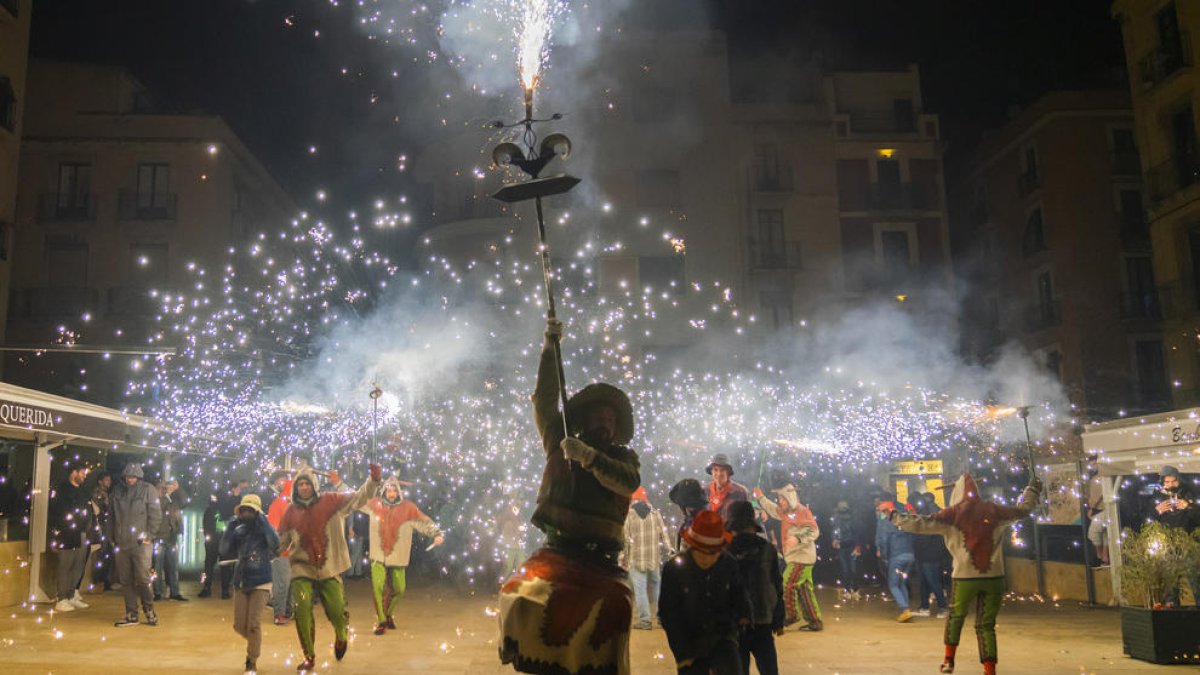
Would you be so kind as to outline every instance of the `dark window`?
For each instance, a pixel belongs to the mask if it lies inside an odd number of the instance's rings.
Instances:
[[[1038,274],[1035,281],[1037,298],[1038,317],[1041,321],[1041,325],[1048,325],[1054,321],[1056,317],[1054,295],[1054,290],[1052,278],[1050,272],[1043,272]]]
[[[877,165],[878,183],[877,187],[876,204],[883,208],[899,206],[902,202],[903,190],[901,178],[900,164],[899,160],[879,159]]]
[[[129,286],[152,289],[163,288],[167,281],[168,259],[168,246],[164,243],[139,243],[130,245],[129,278]]]
[[[1137,148],[1135,138],[1132,130],[1124,128],[1112,129],[1112,137],[1113,149],[1117,151],[1129,151],[1136,152]]]
[[[7,261],[9,258],[9,227],[5,225],[0,225],[0,261]]]
[[[0,127],[11,131],[15,130],[17,114],[17,101],[15,91],[8,77],[0,76]]]
[[[47,276],[48,286],[52,288],[83,288],[87,286],[88,270],[88,248],[86,244],[73,242],[47,242],[46,253]]]
[[[1170,116],[1170,129],[1171,141],[1174,152],[1173,157],[1175,176],[1179,189],[1188,186],[1197,181],[1197,137],[1192,107],[1188,105]]]
[[[780,171],[778,147],[775,143],[761,143],[756,145],[754,150],[755,174],[755,182],[758,187],[780,186]]]
[[[880,232],[880,258],[885,279],[890,282],[900,282],[906,279],[912,264],[910,237],[908,231],[898,230],[885,230]]]
[[[1041,208],[1036,208],[1029,215],[1024,232],[1022,248],[1024,256],[1030,256],[1048,249],[1044,222]]]
[[[1158,316],[1157,297],[1150,255],[1140,255],[1125,257],[1125,285],[1126,300],[1124,309],[1126,316],[1134,318],[1154,318]]]
[[[1192,275],[1192,292],[1195,306],[1200,309],[1200,228],[1192,228],[1188,234],[1188,245]]]
[[[757,221],[759,242],[764,251],[778,251],[782,252],[785,246],[785,240],[784,213],[782,209],[757,209]]]
[[[1146,230],[1146,218],[1141,190],[1136,189],[1121,190],[1119,194],[1120,206],[1120,214],[1122,229],[1127,231],[1138,232]]]
[[[1161,340],[1137,340],[1134,344],[1134,358],[1137,398],[1144,407],[1156,407],[1166,404],[1169,399],[1169,390],[1167,385],[1163,352]]]
[[[1140,174],[1140,161],[1134,135],[1132,129],[1120,128],[1111,130],[1112,153],[1114,174],[1122,176],[1136,176]]]
[[[684,280],[684,256],[674,255],[672,256],[638,256],[638,272],[640,284],[643,288],[649,287],[657,291],[662,291],[682,287]]]
[[[1044,365],[1047,371],[1056,379],[1062,381],[1062,370],[1063,356],[1061,352],[1057,350],[1050,350],[1044,354]]]
[[[56,215],[60,217],[86,215],[89,204],[90,194],[90,179],[91,165],[87,163],[59,163],[55,209]]]
[[[168,164],[158,163],[144,163],[138,165],[137,204],[139,210],[146,209],[166,208],[168,200],[170,179],[170,168]]]
[[[1159,40],[1159,50],[1164,54],[1177,57],[1182,62],[1183,43],[1175,3],[1170,3],[1161,9],[1155,16],[1155,23]]]
[[[678,171],[670,170],[644,170],[637,173],[637,193],[638,205],[644,207],[678,208],[681,204],[680,176]]]
[[[766,320],[770,325],[777,329],[790,327],[794,322],[792,292],[785,290],[765,290],[760,292],[760,304]]]
[[[897,132],[916,132],[916,122],[913,103],[912,99],[893,99],[893,109]]]
[[[633,118],[636,123],[657,123],[669,121],[676,117],[678,110],[678,96],[674,89],[658,86],[643,86],[635,89],[633,94],[632,107]]]

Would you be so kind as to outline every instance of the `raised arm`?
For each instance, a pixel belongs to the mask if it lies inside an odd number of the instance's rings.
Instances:
[[[777,520],[781,520],[779,513],[778,505],[771,501],[762,490],[756,487],[753,492],[759,503],[759,505],[769,517]]]
[[[541,353],[535,386],[532,396],[535,423],[541,438],[546,439],[548,427],[559,420],[559,399],[560,395],[554,343],[562,337],[562,324],[556,320],[549,320]]]
[[[378,491],[381,484],[382,470],[380,466],[373,463],[370,467],[370,477],[355,491],[348,495],[338,495],[344,498],[338,508],[336,515],[340,517],[345,517],[353,511],[363,508]]]
[[[640,465],[635,453],[627,450],[623,451],[623,457],[615,458],[599,451],[578,439],[566,438],[559,444],[570,460],[579,462],[580,466],[594,476],[599,483],[609,490],[622,496],[629,497],[640,485]]]
[[[913,514],[893,512],[892,522],[899,530],[915,534],[931,534],[945,536],[952,534],[955,529],[953,525],[936,520],[931,516],[924,516]]]

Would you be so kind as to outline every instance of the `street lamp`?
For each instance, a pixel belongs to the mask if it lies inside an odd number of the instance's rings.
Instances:
[[[371,463],[377,463],[377,434],[378,412],[378,401],[384,392],[376,383],[372,383],[374,388],[369,392],[369,396],[372,401],[373,412],[372,429],[372,440]]]

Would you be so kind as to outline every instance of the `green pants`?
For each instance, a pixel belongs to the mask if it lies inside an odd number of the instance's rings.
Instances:
[[[294,614],[297,631],[304,654],[307,658],[315,658],[315,630],[313,612],[313,591],[320,593],[321,601],[326,616],[334,628],[336,641],[348,641],[348,616],[341,577],[336,577],[320,580],[302,577],[292,577],[290,590],[294,606]]]
[[[797,563],[787,563],[783,576],[785,611],[785,624],[790,625],[798,622],[802,614],[805,621],[813,628],[822,628],[821,612],[814,591],[814,585],[812,575],[813,565]]]
[[[374,600],[378,624],[384,624],[387,619],[392,617],[397,599],[405,593],[406,585],[406,567],[387,567],[381,562],[372,562],[370,570]],[[390,579],[391,591],[385,607],[384,597],[385,589]]]
[[[958,646],[968,610],[973,601],[975,605],[975,628],[981,662],[997,662],[997,645],[995,625],[1005,592],[1005,580],[1002,576],[992,578],[952,579],[952,602],[945,630],[944,641],[946,645]]]

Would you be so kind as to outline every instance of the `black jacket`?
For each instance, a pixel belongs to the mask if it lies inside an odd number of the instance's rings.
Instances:
[[[1178,500],[1186,500],[1189,504],[1188,508],[1174,510],[1161,514],[1157,513],[1157,505],[1161,503],[1172,499],[1172,495],[1163,490],[1156,493],[1151,501],[1148,518],[1167,526],[1183,529],[1190,532],[1197,526],[1200,519],[1200,507],[1196,502],[1195,497],[1187,487],[1181,485],[1173,493],[1174,498]]]
[[[93,524],[93,514],[90,503],[89,497],[82,487],[75,486],[68,481],[64,481],[53,491],[48,508],[49,541],[51,549],[77,549],[83,547],[89,538],[98,540],[91,531]]]
[[[752,612],[750,600],[746,592],[736,560],[726,553],[721,555],[713,566],[704,571],[696,565],[689,552],[684,552],[669,560],[663,567],[659,604],[659,616],[667,635],[669,645],[677,661],[706,656],[721,641],[738,641],[741,621],[750,619]]]
[[[727,550],[737,562],[753,609],[752,622],[755,626],[770,625],[773,630],[783,629],[785,616],[782,578],[777,550],[771,543],[755,533],[741,533],[735,535]]]

